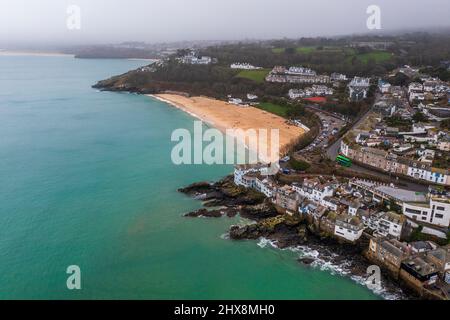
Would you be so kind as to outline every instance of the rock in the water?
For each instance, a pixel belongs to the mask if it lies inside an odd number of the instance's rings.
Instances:
[[[204,194],[213,191],[211,184],[208,182],[197,182],[199,183],[194,183],[184,188],[182,188],[178,189],[179,192],[194,196],[201,194]]]
[[[204,209],[201,209],[191,212],[188,213],[183,216],[188,217],[213,217],[217,218],[222,216],[222,214],[220,210],[211,210],[211,211]]]
[[[305,265],[309,265],[313,263],[315,260],[314,258],[308,257],[303,257],[298,259],[299,262]]]

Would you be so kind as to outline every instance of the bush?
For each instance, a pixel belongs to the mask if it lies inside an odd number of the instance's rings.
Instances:
[[[293,169],[297,171],[306,171],[310,166],[311,165],[307,162],[302,160],[298,160],[291,157],[289,164],[292,168]]]

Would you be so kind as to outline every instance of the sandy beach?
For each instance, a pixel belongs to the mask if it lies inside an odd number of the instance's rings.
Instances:
[[[187,97],[179,95],[169,94],[159,94],[157,95],[149,95],[166,102],[184,111],[208,124],[208,125],[216,128],[224,132],[228,129],[240,129],[244,130],[254,129],[258,132],[259,129],[267,129],[269,133],[271,129],[279,129],[279,142],[281,156],[289,146],[304,134],[304,130],[296,126],[287,124],[285,119],[257,108],[253,107],[243,107],[234,105],[221,101],[205,97]],[[271,145],[270,132],[267,146],[258,146],[266,149],[268,154],[271,154],[268,148]],[[246,141],[239,141],[249,146],[247,139]],[[258,151],[253,149],[257,153]]]

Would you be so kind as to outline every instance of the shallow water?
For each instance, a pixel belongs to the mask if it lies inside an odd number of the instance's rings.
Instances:
[[[65,57],[1,56],[0,64],[0,298],[62,299],[244,299],[374,299],[379,298],[363,286],[343,277],[296,263],[297,252],[283,251],[268,247],[260,249],[255,241],[232,242],[221,236],[240,219],[188,219],[181,216],[185,212],[199,208],[201,203],[178,193],[177,188],[200,180],[215,180],[233,171],[231,166],[175,166],[170,162],[171,132],[177,128],[193,128],[193,118],[174,108],[150,98],[131,94],[100,92],[89,87],[97,81],[142,65],[142,61],[96,60],[81,60]],[[82,291],[69,291],[66,287],[66,268],[70,265],[80,265],[82,277]]]

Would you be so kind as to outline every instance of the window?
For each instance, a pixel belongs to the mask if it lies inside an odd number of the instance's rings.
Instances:
[[[441,219],[445,216],[442,214],[435,214],[435,218],[437,218]]]
[[[427,220],[427,217],[422,217],[422,220],[425,220],[423,221]]]
[[[416,210],[408,208],[407,208],[404,210],[408,213],[415,214],[421,214],[421,211],[420,210]]]
[[[443,207],[437,207],[437,210],[441,211],[445,211],[445,208]]]

